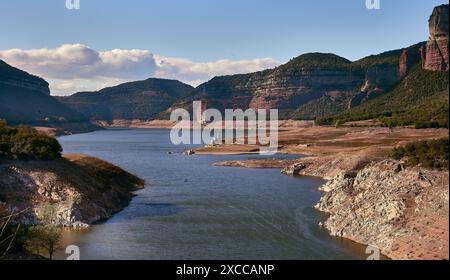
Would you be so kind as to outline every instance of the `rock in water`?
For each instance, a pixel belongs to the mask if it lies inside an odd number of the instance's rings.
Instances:
[[[296,163],[285,168],[280,172],[287,175],[299,175],[302,170],[306,168],[306,166],[304,163],[300,162],[301,163]]]
[[[186,151],[182,154],[185,155],[190,156],[195,154],[195,150],[191,149]]]

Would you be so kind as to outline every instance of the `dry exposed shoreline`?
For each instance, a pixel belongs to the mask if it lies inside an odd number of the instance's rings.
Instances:
[[[393,147],[413,141],[448,137],[448,129],[436,129],[418,130],[410,128],[398,128],[394,129],[370,127],[350,127],[336,128],[315,127],[311,128],[288,128],[280,133],[281,152],[292,154],[303,154],[308,156],[294,160],[276,160],[272,159],[218,162],[214,165],[221,166],[255,168],[280,168],[286,175],[304,175],[321,177],[329,181],[320,188],[324,195],[314,208],[327,213],[330,217],[321,224],[331,235],[347,238],[360,243],[378,247],[383,254],[393,259],[449,259],[449,198],[448,171],[433,171],[418,167],[406,167],[404,162],[388,159],[388,153]],[[223,146],[203,148],[198,153],[226,154],[235,151],[245,154],[246,146],[224,145]],[[250,149],[254,151],[254,147],[246,147]]]
[[[9,208],[19,210],[26,210],[20,217],[20,223],[27,225],[41,223],[43,212],[47,212],[54,224],[69,228],[84,228],[98,221],[109,218],[115,213],[125,208],[134,196],[133,192],[144,187],[144,181],[114,165],[96,158],[84,155],[65,155],[63,158],[51,161],[8,161],[0,163],[0,196]]]
[[[279,168],[287,175],[304,175],[321,177],[329,181],[320,189],[325,193],[315,208],[329,214],[329,218],[321,224],[333,235],[343,237],[357,242],[378,247],[383,254],[393,259],[449,259],[448,237],[449,229],[448,204],[449,200],[448,171],[432,171],[417,167],[405,167],[403,162],[386,159],[393,147],[415,141],[448,137],[449,130],[445,129],[384,128],[380,127],[355,124],[338,128],[313,126],[311,122],[295,121],[280,122],[279,143],[279,153],[305,155],[306,157],[295,160],[283,160],[273,159],[219,162],[214,165],[220,166],[254,168]],[[210,154],[221,155],[258,153],[260,147],[253,145],[219,145],[212,147],[206,147],[196,150],[196,154]],[[116,120],[110,123],[96,123],[106,128],[172,128],[175,122],[157,120],[145,122]],[[190,123],[186,123],[185,127],[190,127]]]

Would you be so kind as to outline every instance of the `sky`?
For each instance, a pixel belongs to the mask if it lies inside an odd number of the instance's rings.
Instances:
[[[0,0],[0,58],[14,66],[40,76],[50,82],[52,95],[65,95],[84,90],[94,90],[124,82],[152,77],[177,79],[195,86],[217,75],[252,72],[275,67],[303,53],[314,52],[334,53],[351,60],[356,60],[368,55],[405,47],[428,39],[427,21],[434,6],[449,2],[440,0],[380,0],[380,10],[367,9],[365,0],[139,0],[80,0],[80,10],[70,10],[66,8],[66,0]]]

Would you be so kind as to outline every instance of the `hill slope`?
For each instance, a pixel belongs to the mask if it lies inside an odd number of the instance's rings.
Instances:
[[[202,100],[208,108],[215,108],[221,110],[232,108],[246,108],[262,109],[279,108],[280,118],[312,119],[318,117],[338,113],[360,104],[373,95],[381,93],[395,85],[401,80],[399,62],[404,49],[397,50],[367,57],[355,62],[346,59],[333,54],[321,53],[313,53],[305,54],[293,59],[285,64],[273,69],[247,74],[216,77],[196,88],[192,95],[177,103],[165,113],[180,107],[190,109],[193,100]],[[425,43],[420,43],[408,48],[414,55],[416,59],[420,58],[419,47]]]
[[[112,87],[106,88],[96,92],[80,92],[68,97],[59,97],[59,100],[74,109],[83,114],[92,120],[102,120],[109,121],[119,119],[131,120],[135,119],[142,120],[147,120],[156,118],[159,113],[167,109],[176,101],[190,93],[194,88],[186,84],[173,80],[157,79],[151,78],[143,81],[131,82]]]
[[[421,59],[419,49],[423,42],[405,49],[401,49],[370,56],[354,62],[330,53],[308,53],[295,58],[285,64],[275,68],[253,73],[223,76],[218,76],[195,88],[177,81],[158,79],[149,79],[144,81],[132,82],[94,92],[81,92],[68,97],[60,97],[59,100],[92,120],[110,121],[117,120],[147,120],[168,118],[171,111],[178,108],[192,109],[192,102],[201,100],[207,108],[213,108],[221,110],[238,108],[243,109],[279,109],[279,118],[312,119],[342,112],[356,106],[398,84],[401,79],[400,57],[407,49],[416,62]]]
[[[0,60],[0,119],[5,119],[11,124],[25,124],[43,126],[57,127],[75,131],[82,131],[96,128],[89,123],[86,117],[63,104],[50,95],[49,85],[45,80],[27,73],[19,69],[15,68]]]
[[[449,99],[449,83],[448,72],[442,72],[423,70],[420,65],[416,65],[412,71],[403,79],[401,83],[392,90],[387,93],[374,98],[359,106],[351,109],[344,113],[328,118],[318,120],[319,123],[328,124],[332,124],[338,121],[343,122],[373,119],[379,119],[387,126],[414,125],[419,128],[424,127],[448,127]]]

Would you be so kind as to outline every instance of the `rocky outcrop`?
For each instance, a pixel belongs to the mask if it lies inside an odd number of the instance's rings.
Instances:
[[[56,100],[53,96],[50,96],[49,84],[44,80],[40,78],[13,67],[0,60],[0,119],[5,119],[11,124],[26,124],[36,126],[50,127],[72,132],[88,132],[99,128],[90,123],[87,118]]]
[[[430,37],[425,50],[424,49],[423,55],[424,59],[423,68],[427,70],[436,71],[449,71],[449,55],[448,51],[449,37],[449,4],[445,5],[442,5],[435,8],[429,20],[429,25]]]
[[[359,91],[370,94],[373,93],[379,93],[384,91],[385,89],[398,83],[400,79],[400,73],[399,68],[397,64],[383,64],[379,65],[375,65],[367,69],[365,75],[365,79],[362,87]]]
[[[300,172],[306,168],[306,167],[305,163],[301,162],[297,163],[296,163],[282,169],[281,173],[287,175],[296,175],[300,174]]]
[[[400,57],[399,68],[399,72],[400,78],[404,78],[412,68],[415,65],[421,61],[421,51],[416,49],[405,49]]]
[[[449,197],[448,172],[426,170],[419,167],[404,167],[403,162],[392,160],[385,160],[370,164],[355,174],[343,172],[337,175],[320,188],[325,194],[316,206],[317,209],[328,213],[330,217],[322,224],[333,236],[344,237],[360,243],[379,247],[382,253],[394,259],[449,259],[448,237],[449,223]]]
[[[54,161],[39,161],[27,162],[11,161],[0,164],[0,202],[5,202],[8,207],[16,213],[23,211],[23,215],[20,216],[20,222],[24,224],[35,224],[45,222],[50,222],[59,226],[79,228],[86,227],[95,222],[107,218],[127,205],[133,196],[132,192],[142,187],[144,182],[140,179],[115,166],[100,160],[87,156],[73,155]]]
[[[38,92],[43,94],[50,95],[49,85],[46,81],[41,78],[29,74],[21,70],[12,67],[7,64],[0,59],[0,86],[9,86],[28,90]]]
[[[366,100],[371,94],[382,92],[400,82],[399,59],[402,49],[389,52],[372,56],[353,62],[333,54],[319,53],[308,53],[293,59],[285,64],[273,69],[247,74],[216,77],[196,88],[192,95],[173,105],[166,113],[182,107],[191,111],[192,101],[200,99],[207,108],[213,108],[221,110],[237,108],[246,109],[279,109],[280,118],[297,118],[308,119],[324,116],[341,112]],[[362,98],[354,99],[357,95]]]

